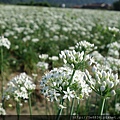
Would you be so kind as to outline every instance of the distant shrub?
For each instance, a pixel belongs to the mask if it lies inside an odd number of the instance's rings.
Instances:
[[[35,3],[32,1],[29,3],[19,3],[16,5],[21,5],[34,6],[41,6],[50,7],[51,5],[47,2],[43,2]]]
[[[113,9],[119,11],[120,11],[120,0],[113,3]]]

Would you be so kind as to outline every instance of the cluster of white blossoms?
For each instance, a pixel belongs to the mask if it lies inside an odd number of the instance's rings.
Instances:
[[[71,50],[67,50],[61,51],[61,53],[59,55],[62,60],[63,60],[64,64],[68,65],[72,68],[77,70],[78,69],[83,68],[81,67],[85,66],[85,64],[88,60],[92,60],[91,56],[88,54],[90,52],[95,49],[97,48],[93,46],[95,45],[93,44],[92,44],[86,41],[82,41],[80,42],[75,45],[75,49]]]
[[[25,73],[20,73],[22,74],[18,75],[11,80],[7,85],[7,89],[5,90],[4,95],[5,99],[8,100],[11,98],[12,98],[16,101],[20,101],[22,99],[28,99],[28,94],[31,94],[33,90],[34,90],[36,86],[35,85],[32,81],[32,78]]]
[[[55,68],[48,73],[43,76],[41,81],[40,84],[41,88],[42,86],[42,90],[41,90],[43,94],[47,99],[51,101],[51,102],[55,100],[55,101],[59,101],[61,98],[64,99],[68,99],[70,101],[71,98],[75,98],[80,99],[84,97],[85,95],[88,96],[91,91],[90,87],[87,85],[83,79],[84,75],[83,77],[84,74],[80,71],[79,70],[75,72],[74,76],[73,77],[71,82],[72,73],[72,69],[71,69],[67,67],[61,67],[59,68]]]
[[[0,47],[4,46],[5,47],[8,49],[9,49],[11,44],[9,40],[6,38],[5,39],[2,35],[2,37],[0,37]]]
[[[43,94],[48,100],[53,101],[55,100],[58,101],[61,99],[68,99],[70,102],[70,99],[74,98],[77,99],[81,99],[85,97],[88,97],[89,95],[92,91],[91,89],[84,79],[84,72],[83,67],[89,60],[89,65],[90,65],[94,62],[96,62],[88,55],[90,54],[85,54],[87,48],[93,47],[94,45],[89,43],[85,41],[82,42],[77,45],[79,45],[78,49],[79,47],[80,49],[80,45],[84,47],[84,50],[82,51],[77,51],[74,49],[70,50],[66,50],[62,51],[61,52],[59,55],[60,57],[63,61],[65,65],[64,67],[56,68],[55,68],[48,73],[43,76],[41,81],[40,84],[40,85],[42,88],[41,90]]]
[[[115,95],[116,93],[115,91],[116,87],[118,84],[120,80],[119,81],[117,72],[116,74],[113,74],[111,69],[107,70],[101,69],[100,65],[101,66],[102,65],[96,64],[92,67],[93,76],[91,76],[89,72],[88,71],[88,70],[85,71],[86,75],[85,73],[84,79],[95,92],[100,95],[103,96],[109,97]]]
[[[116,33],[120,31],[118,28],[114,27],[108,27],[108,31],[109,30],[113,32],[117,32]]]
[[[43,70],[48,70],[48,68],[49,64],[45,62],[38,62],[37,65],[39,67]]]
[[[93,45],[95,44],[92,44],[84,40],[80,42],[75,45],[75,47],[76,51],[81,51],[79,52],[85,51],[83,52],[88,53],[93,50],[97,48]]]
[[[75,69],[79,69],[82,65],[83,67],[84,62],[88,60],[89,59],[89,55],[85,55],[84,51],[80,52],[82,53],[78,52],[77,52],[74,50],[70,51],[72,50],[63,50],[65,51],[61,51],[61,53],[59,55],[61,59],[63,59],[64,64],[68,65],[72,68]]]
[[[115,106],[115,111],[119,113],[120,111],[120,103],[116,103]]]
[[[120,53],[119,55],[120,47],[120,43],[116,42],[114,42],[107,45],[108,49],[109,47],[108,54],[109,55],[113,57],[118,58],[119,58]]]
[[[0,115],[6,115],[6,113],[2,106],[2,103],[0,103]]]

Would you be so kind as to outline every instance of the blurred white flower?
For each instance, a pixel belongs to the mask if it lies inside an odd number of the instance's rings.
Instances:
[[[49,57],[48,54],[43,54],[39,55],[39,58],[45,60]]]
[[[33,42],[35,43],[39,41],[39,39],[37,38],[33,38],[32,41]]]
[[[3,35],[1,38],[0,36],[0,47],[3,46],[7,48],[8,49],[9,49],[11,44],[9,40],[6,38],[5,39]]]
[[[116,103],[115,106],[115,110],[118,112],[120,112],[120,103]]]
[[[16,101],[19,101],[21,99],[28,99],[28,94],[29,94],[34,90],[35,90],[36,85],[32,82],[32,78],[25,73],[20,73],[22,74],[18,75],[11,80],[10,81],[9,83],[8,81],[7,88],[4,93],[4,98],[7,100],[11,98],[12,98]]]
[[[3,110],[2,103],[0,103],[0,104],[0,115],[6,115],[6,112],[4,108]]]
[[[50,59],[48,60],[57,61],[59,59],[58,56],[53,56],[48,58]]]
[[[43,70],[47,70],[48,68],[48,66],[49,64],[45,62],[38,62],[37,65],[39,67]]]

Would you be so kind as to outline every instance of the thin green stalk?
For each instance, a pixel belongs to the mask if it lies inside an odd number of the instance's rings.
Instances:
[[[28,95],[29,99],[28,100],[29,106],[30,118],[32,120],[32,112],[31,99],[31,94],[29,92]]]
[[[88,97],[87,99],[86,97],[86,106],[85,115],[89,115],[89,102],[90,102]]]
[[[20,118],[20,102],[16,102],[16,108],[17,116],[17,120],[21,119]]]
[[[56,120],[59,120],[60,118],[60,116],[62,113],[63,108],[60,108],[57,115]],[[63,98],[60,102],[61,105],[63,105],[64,100]]]
[[[70,112],[70,120],[72,119],[73,112],[75,100],[73,97],[72,102]]]
[[[114,101],[114,106],[115,104],[116,106],[117,100],[117,95],[116,93]],[[114,107],[114,116],[116,113],[115,114],[116,109],[115,106]]]
[[[70,114],[69,113],[69,100],[67,99],[66,103],[67,101],[67,106],[66,115]]]
[[[4,105],[3,94],[4,82],[3,67],[3,48],[1,46],[1,92],[2,102],[2,106],[4,109]]]
[[[80,111],[79,112],[80,104],[80,100],[78,100],[77,105],[77,109],[76,114],[78,115]]]
[[[104,108],[105,102],[105,97],[101,97],[101,102],[100,100],[101,103],[100,110],[100,114],[102,117]]]
[[[70,81],[68,87],[72,82],[72,80],[76,70],[74,68],[73,71]]]

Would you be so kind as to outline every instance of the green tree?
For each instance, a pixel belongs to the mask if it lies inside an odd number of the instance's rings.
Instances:
[[[120,11],[120,0],[119,0],[113,3],[113,9],[119,11]]]

